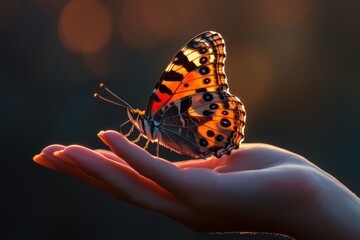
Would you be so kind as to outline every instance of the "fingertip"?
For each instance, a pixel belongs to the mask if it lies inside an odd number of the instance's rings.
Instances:
[[[38,163],[38,164],[51,169],[56,169],[55,165],[50,161],[47,159],[46,158],[44,154],[42,153],[37,155],[36,154],[33,158],[33,161],[37,163]]]
[[[37,162],[40,161],[41,161],[42,155],[43,154],[38,154],[33,157],[33,161]]]
[[[117,142],[121,142],[126,143],[126,142],[130,143],[127,138],[126,138],[118,132],[113,130],[110,130],[106,131],[100,131],[98,135],[101,140],[107,145],[113,145],[113,143]]]
[[[102,131],[102,130],[97,134],[100,138],[101,136],[102,135],[103,135],[105,131]]]
[[[65,149],[65,146],[64,145],[56,144],[52,144],[54,145],[50,145],[44,148],[41,152],[41,153],[46,154],[52,154],[53,152]]]

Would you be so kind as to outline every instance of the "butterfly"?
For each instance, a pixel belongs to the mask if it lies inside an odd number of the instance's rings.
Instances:
[[[150,142],[157,142],[157,157],[159,153],[159,144],[181,154],[185,154],[195,158],[207,158],[213,156],[220,158],[224,155],[230,155],[231,151],[239,148],[240,144],[244,139],[244,132],[246,115],[244,106],[237,96],[230,94],[224,68],[224,64],[226,56],[225,43],[221,35],[213,31],[206,31],[196,36],[185,44],[172,59],[150,93],[145,110],[134,109],[122,99],[118,97],[102,84],[105,89],[124,103],[118,105],[126,107],[129,121],[133,124],[129,133],[124,136],[128,137],[135,127],[140,132],[139,136],[134,142],[138,142],[142,136],[148,139],[145,150]],[[96,96],[101,97],[96,92]]]

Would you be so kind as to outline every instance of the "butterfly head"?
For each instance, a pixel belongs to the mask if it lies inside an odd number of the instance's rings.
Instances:
[[[127,111],[129,119],[135,126],[144,137],[152,141],[156,141],[158,139],[159,129],[156,124],[156,123],[149,119],[145,117],[145,111],[138,109],[132,109],[128,108]]]

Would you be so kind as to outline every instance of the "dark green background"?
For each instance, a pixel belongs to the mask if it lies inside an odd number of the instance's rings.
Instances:
[[[95,148],[105,147],[96,135],[99,130],[116,129],[128,118],[124,110],[92,98],[93,92],[98,90],[98,83],[103,81],[134,107],[144,108],[148,94],[173,54],[190,38],[204,30],[216,30],[222,34],[227,44],[228,55],[226,68],[231,91],[242,99],[247,110],[246,142],[264,142],[288,149],[302,155],[337,178],[356,193],[360,193],[359,162],[360,118],[360,43],[360,6],[358,1],[312,1],[308,0],[288,1],[196,1],[155,1],[166,7],[155,14],[167,11],[169,23],[165,35],[154,46],[142,48],[131,46],[122,39],[118,18],[127,1],[101,1],[109,10],[113,24],[111,39],[95,56],[95,61],[108,67],[104,72],[95,74],[84,62],[84,55],[71,51],[64,46],[58,36],[58,20],[62,10],[69,1],[0,1],[0,55],[2,150],[1,164],[2,190],[1,213],[2,223],[0,239],[283,239],[270,236],[211,235],[194,233],[173,221],[115,200],[92,188],[58,172],[41,167],[32,161],[33,155],[39,153],[43,147],[52,143],[71,144],[75,143]],[[130,7],[127,13],[137,18],[142,12]],[[166,150],[161,149],[163,156],[179,159],[178,155],[169,155]],[[106,61],[96,59],[97,55],[105,56]],[[146,34],[139,34],[139,38],[145,39]]]

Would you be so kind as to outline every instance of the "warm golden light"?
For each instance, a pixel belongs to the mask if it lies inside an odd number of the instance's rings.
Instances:
[[[263,0],[256,0],[254,2],[256,6],[256,15],[258,15],[259,19],[265,26],[272,27],[293,27],[303,23],[310,15],[314,2],[310,0],[296,0],[292,1],[284,0],[275,0],[271,1]]]
[[[121,9],[119,19],[119,31],[122,38],[127,44],[135,48],[145,49],[154,47],[162,42],[169,34],[172,21],[170,13],[171,10],[166,1],[158,0],[146,1],[148,0],[132,0],[127,2]]]
[[[111,36],[112,26],[110,14],[106,7],[101,3],[95,0],[75,0],[68,3],[63,10],[60,16],[58,27],[59,36],[63,44],[69,49],[75,52],[84,53],[90,53],[98,50],[105,46]]]

